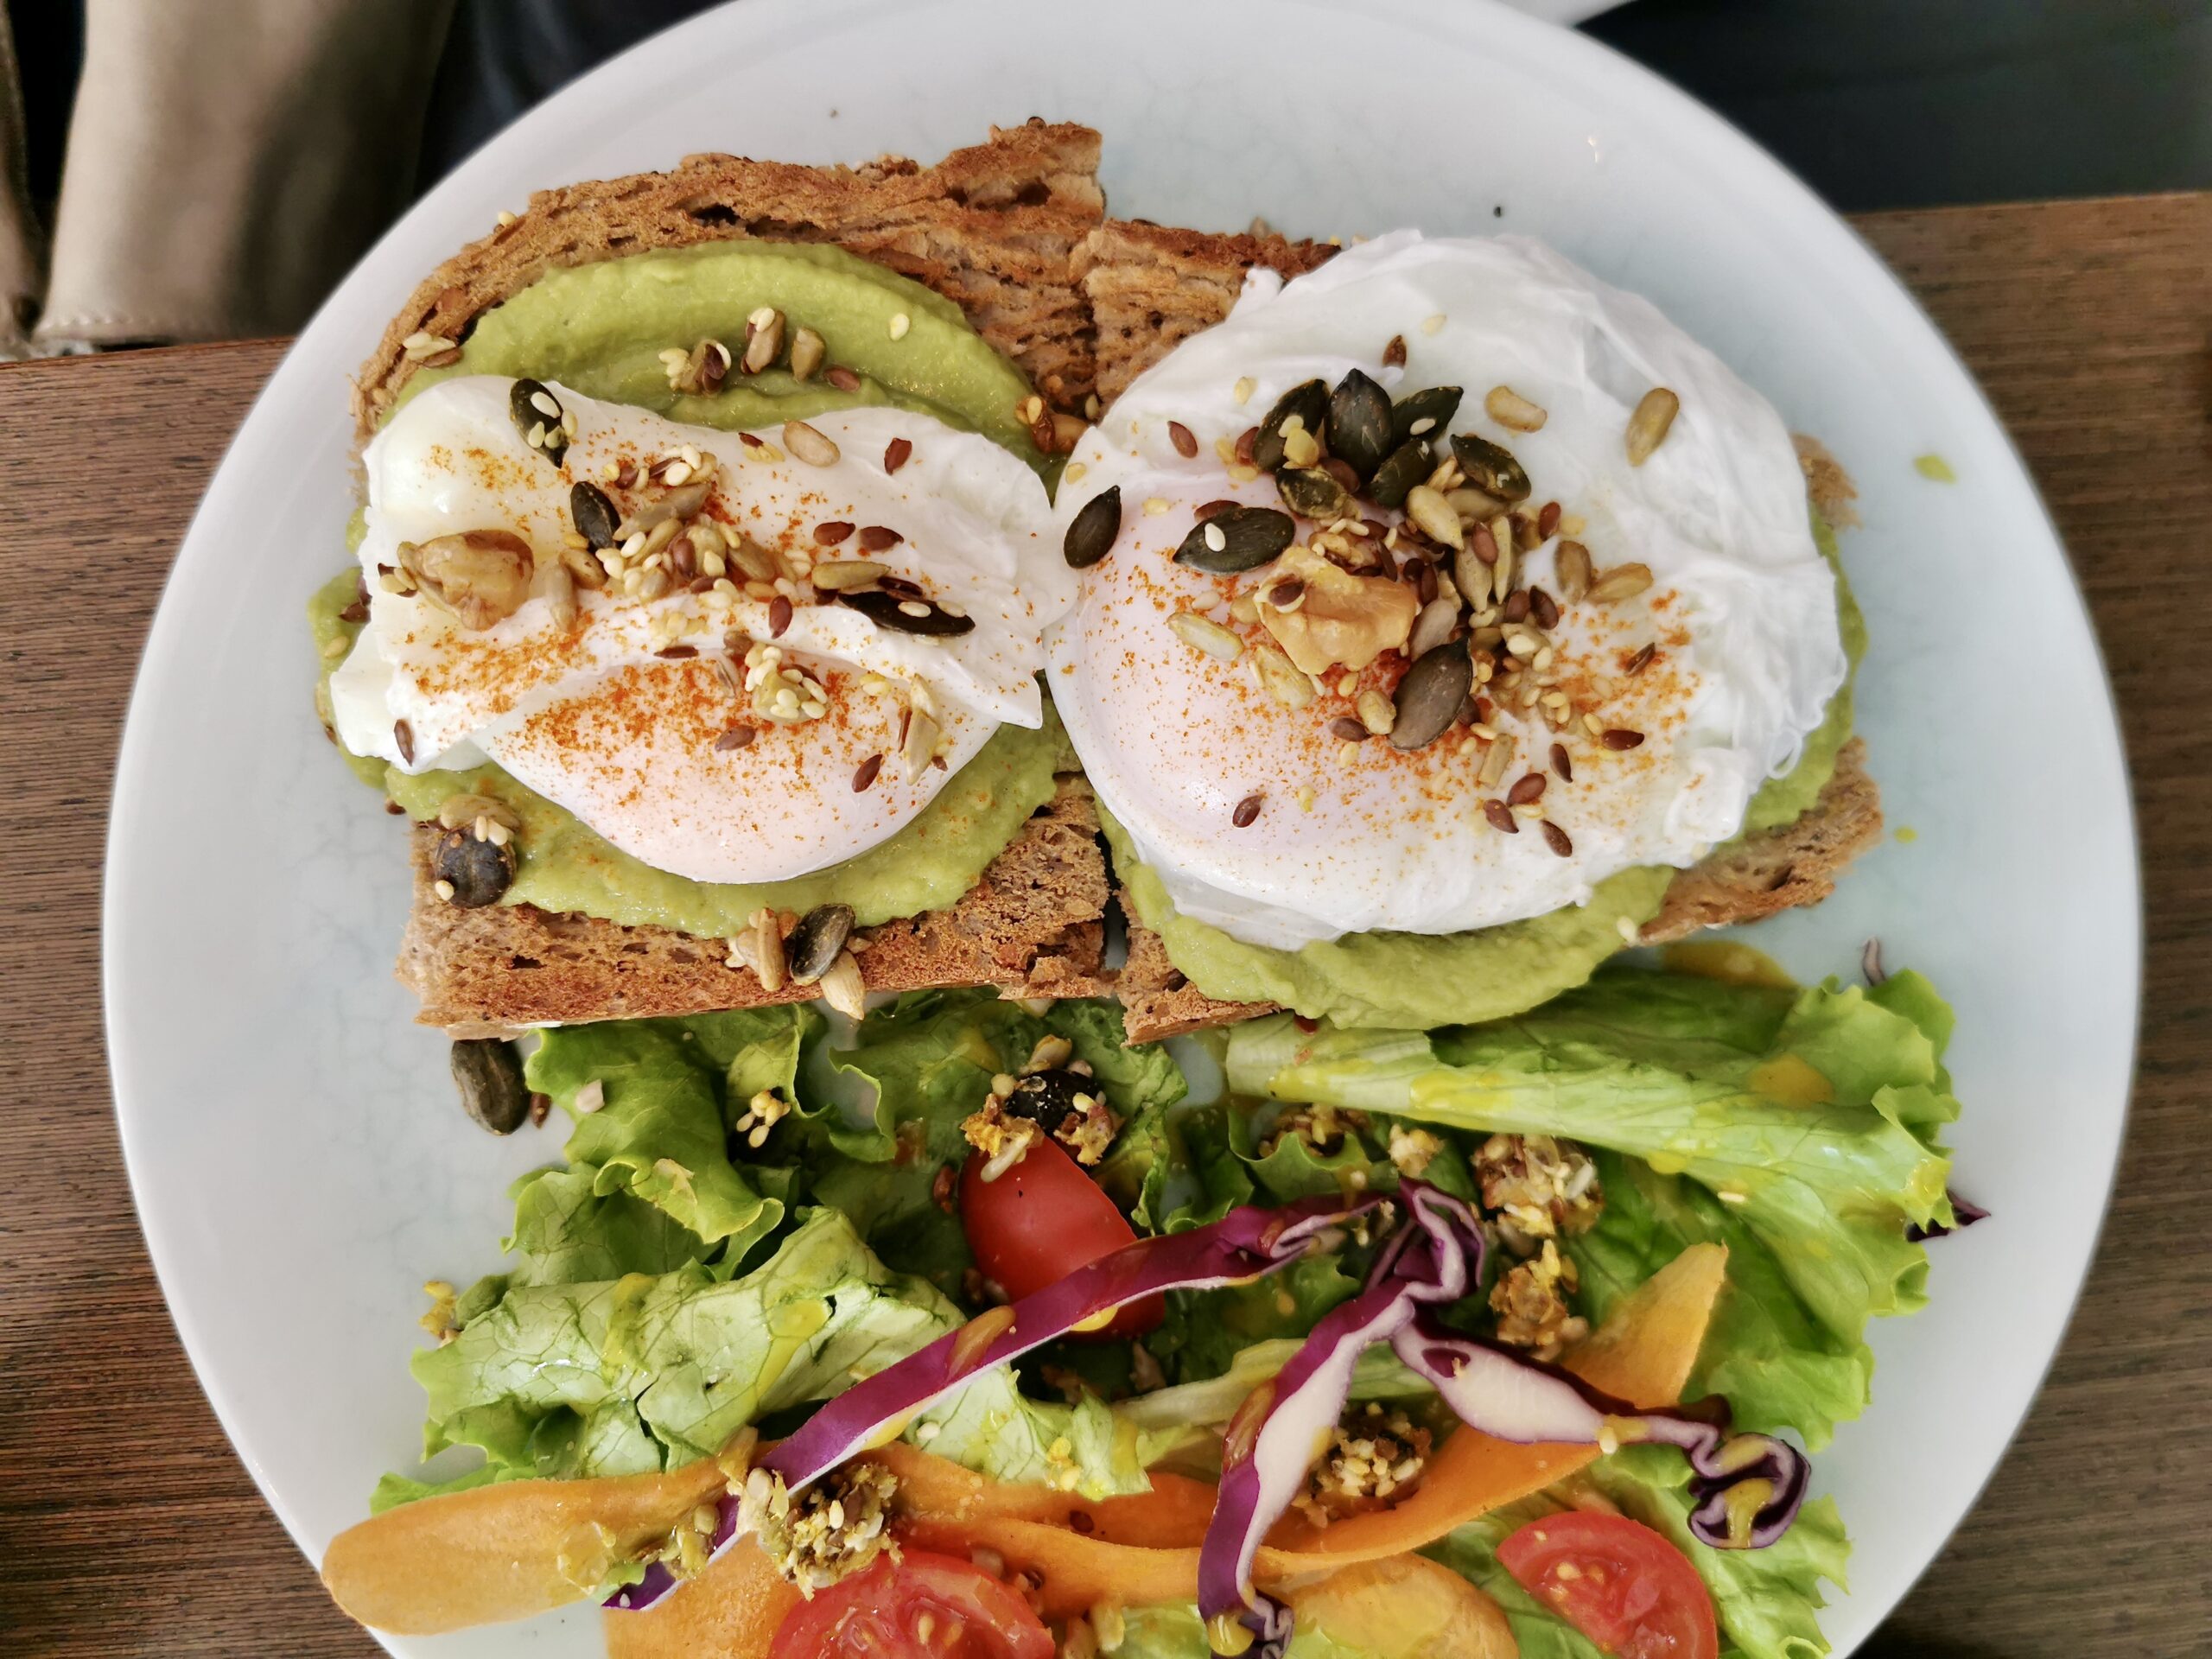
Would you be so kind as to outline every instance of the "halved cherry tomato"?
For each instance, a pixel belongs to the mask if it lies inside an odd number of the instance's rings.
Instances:
[[[870,1567],[794,1607],[776,1630],[769,1659],[1051,1659],[1055,1643],[1035,1612],[1011,1587],[969,1562],[950,1555],[909,1549],[896,1564],[886,1554]]]
[[[980,1271],[1015,1300],[1049,1287],[1072,1271],[1135,1241],[1135,1230],[1113,1202],[1058,1144],[1043,1139],[1033,1144],[1020,1161],[991,1181],[982,1178],[985,1158],[972,1154],[963,1170],[958,1197],[964,1231]],[[1155,1295],[1124,1307],[1097,1336],[1129,1338],[1156,1327],[1165,1316],[1164,1299]]]
[[[1712,1599],[1696,1569],[1681,1551],[1658,1532],[1619,1515],[1570,1510],[1524,1525],[1498,1548],[1498,1560],[1523,1587],[1604,1650],[1622,1659],[1717,1659],[1719,1641]]]

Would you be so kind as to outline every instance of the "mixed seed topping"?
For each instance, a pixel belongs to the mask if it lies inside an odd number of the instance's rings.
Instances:
[[[1586,518],[1539,493],[1526,467],[1508,447],[1470,431],[1451,431],[1465,397],[1460,386],[1418,387],[1393,401],[1374,378],[1356,368],[1333,385],[1313,378],[1285,390],[1254,426],[1213,446],[1233,486],[1270,474],[1279,506],[1216,499],[1198,507],[1172,558],[1186,570],[1248,582],[1224,583],[1227,622],[1187,601],[1162,618],[1181,645],[1249,673],[1269,698],[1293,710],[1313,709],[1346,765],[1373,736],[1405,753],[1441,746],[1474,757],[1475,814],[1503,835],[1534,823],[1541,844],[1562,859],[1573,855],[1570,830],[1551,819],[1540,772],[1512,768],[1517,740],[1504,721],[1549,732],[1551,772],[1565,784],[1575,779],[1571,744],[1586,754],[1626,755],[1648,734],[1605,710],[1660,648],[1647,639],[1625,656],[1562,639],[1579,617],[1627,604],[1654,588],[1651,569],[1633,560],[1599,569],[1585,541]],[[1071,524],[1065,550],[1070,565],[1083,569],[1106,558],[1122,529],[1118,487],[1091,499]],[[1664,441],[1680,399],[1659,387],[1640,403],[1624,439],[1638,466]],[[1510,385],[1496,385],[1482,397],[1482,413],[1509,434],[1541,431],[1550,412]],[[1236,801],[1230,823],[1242,828],[1255,821],[1263,798],[1253,793]],[[1188,427],[1169,422],[1168,442],[1186,460],[1200,448]],[[1383,367],[1402,366],[1408,353],[1401,335],[1382,352]],[[1606,636],[1642,622],[1641,612],[1602,623]],[[1549,549],[1551,574],[1539,582],[1533,557]],[[1233,391],[1241,404],[1257,389],[1248,376]],[[1141,511],[1154,517],[1174,508],[1154,497]],[[1439,316],[1421,325],[1425,334],[1445,326]]]

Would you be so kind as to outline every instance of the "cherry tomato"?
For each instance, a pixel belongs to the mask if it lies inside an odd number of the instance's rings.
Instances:
[[[936,1553],[906,1550],[896,1564],[885,1554],[871,1566],[794,1607],[775,1630],[769,1659],[1051,1659],[1055,1643],[1034,1611],[1010,1586],[966,1560]]]
[[[1567,1510],[1522,1527],[1505,1540],[1497,1551],[1498,1560],[1524,1588],[1605,1651],[1623,1659],[1718,1659],[1719,1640],[1711,1597],[1695,1568],[1682,1552],[1659,1533],[1623,1516]]]
[[[992,1181],[982,1178],[986,1159],[972,1154],[963,1170],[959,1196],[963,1230],[980,1270],[1014,1300],[1054,1284],[1067,1274],[1135,1241],[1135,1232],[1116,1205],[1060,1146],[1046,1139],[1033,1143],[1020,1161]],[[1125,1306],[1096,1336],[1129,1338],[1155,1328],[1164,1318],[1165,1301],[1156,1295]]]

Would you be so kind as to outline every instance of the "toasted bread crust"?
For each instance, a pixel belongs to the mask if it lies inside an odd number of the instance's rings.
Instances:
[[[1091,313],[1096,344],[1097,391],[1108,402],[1177,343],[1227,316],[1250,269],[1265,267],[1292,276],[1316,268],[1337,251],[1325,244],[1290,241],[1278,235],[1215,234],[1156,226],[1146,220],[1109,220],[1090,233],[1075,254],[1072,270]]]
[[[1249,270],[1260,264],[1293,276],[1319,266],[1336,250],[1324,245],[1167,229],[1138,221],[1109,220],[1089,236],[1075,257],[1075,271],[1096,321],[1096,380],[1103,396],[1116,394],[1180,340],[1226,317]],[[1865,768],[1865,745],[1855,738],[1841,751],[1835,775],[1809,812],[1795,823],[1750,836],[1675,877],[1659,914],[1641,932],[1645,942],[1662,943],[1706,928],[1753,921],[1788,908],[1816,903],[1834,890],[1835,875],[1878,836],[1882,823],[1878,789]],[[1116,981],[1131,1041],[1147,1041],[1273,1012],[1272,1005],[1227,1002],[1207,997],[1173,967],[1160,940],[1130,913],[1128,958]],[[1813,503],[1832,525],[1856,524],[1855,488],[1842,467],[1815,440],[1796,441]]]
[[[407,359],[404,342],[418,332],[458,341],[480,314],[529,285],[547,270],[702,242],[744,238],[834,244],[921,282],[959,304],[981,334],[1021,365],[1039,391],[1061,407],[1077,407],[1094,385],[1089,312],[1071,276],[1071,255],[1102,217],[1104,199],[1096,179],[1100,137],[1086,126],[1030,120],[928,167],[890,156],[857,168],[820,168],[715,155],[686,156],[674,169],[534,192],[522,214],[453,256],[416,287],[362,369],[353,395],[358,441],[363,444],[416,365]]]
[[[468,1036],[543,1025],[677,1014],[811,1000],[819,987],[787,984],[769,993],[752,969],[729,967],[724,941],[514,906],[464,909],[441,901],[431,890],[428,858],[436,831],[419,825],[414,834],[415,899],[397,970],[423,1000],[418,1021]],[[1103,995],[1100,965],[1107,889],[1090,790],[1079,777],[1069,776],[957,906],[861,931],[856,957],[868,989],[887,991],[991,984],[1010,995],[1056,997]]]

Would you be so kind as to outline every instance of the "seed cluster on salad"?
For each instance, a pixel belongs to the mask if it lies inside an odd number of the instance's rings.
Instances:
[[[1183,645],[1228,664],[1244,659],[1269,697],[1294,711],[1351,703],[1347,714],[1316,709],[1344,761],[1372,739],[1406,753],[1456,741],[1478,757],[1474,779],[1484,818],[1501,835],[1532,823],[1554,854],[1572,856],[1573,839],[1542,801],[1550,778],[1572,782],[1577,747],[1622,753],[1643,745],[1648,734],[1606,710],[1662,654],[1656,637],[1611,651],[1610,662],[1569,670],[1558,635],[1573,607],[1618,608],[1653,588],[1652,570],[1635,561],[1599,568],[1580,539],[1586,521],[1555,499],[1541,500],[1527,470],[1509,449],[1473,433],[1448,431],[1464,398],[1461,386],[1431,385],[1392,399],[1375,378],[1355,367],[1333,386],[1313,378],[1286,391],[1258,423],[1215,448],[1232,486],[1271,476],[1281,505],[1255,505],[1224,498],[1200,504],[1172,560],[1186,569],[1222,578],[1231,626],[1185,607],[1165,620]],[[1122,535],[1125,508],[1118,485],[1094,495],[1071,519],[1063,547],[1067,563],[1081,570],[1104,560]],[[1622,438],[1630,465],[1643,466],[1665,441],[1681,405],[1663,386],[1644,395]],[[1483,398],[1490,418],[1510,431],[1541,431],[1549,412],[1503,384]],[[1529,556],[1551,544],[1556,594],[1530,579]],[[1268,806],[1263,792],[1238,799],[1230,824],[1249,828]],[[1179,421],[1168,423],[1169,442],[1186,461],[1199,455],[1198,437]],[[1380,356],[1385,368],[1408,360],[1403,336],[1393,337]],[[1257,389],[1249,376],[1233,389],[1240,404]],[[1157,498],[1140,508],[1154,517],[1173,509]]]

